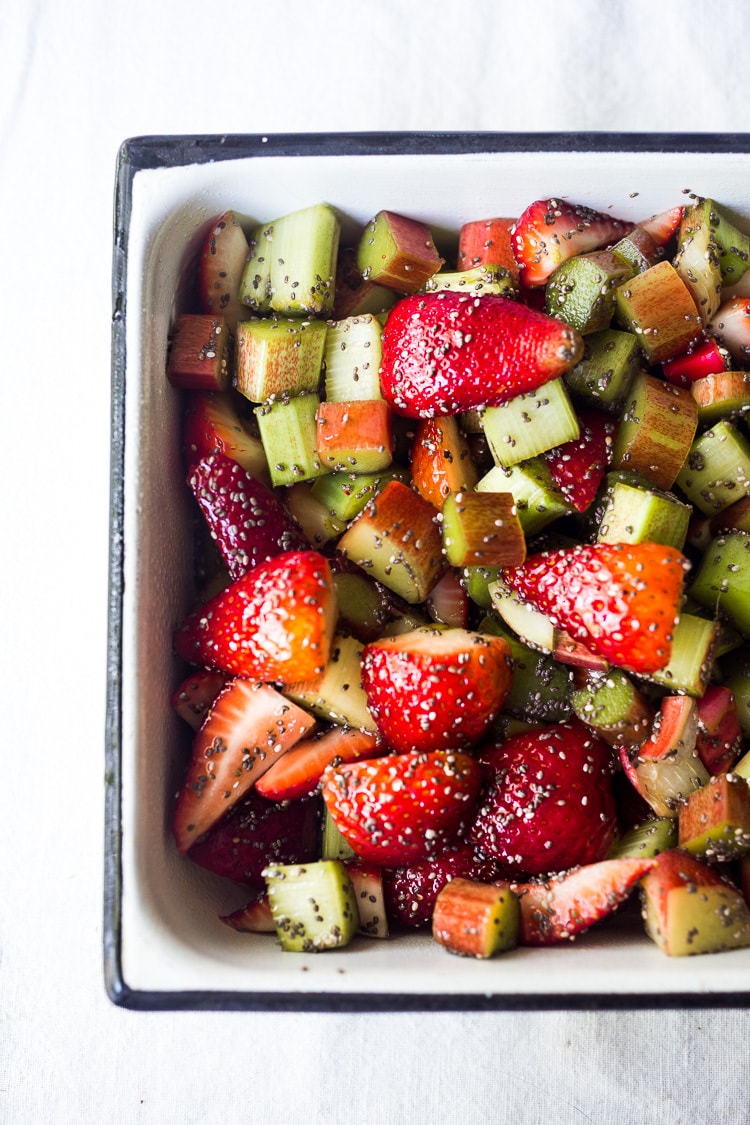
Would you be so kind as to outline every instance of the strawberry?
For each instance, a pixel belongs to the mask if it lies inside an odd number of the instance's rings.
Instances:
[[[475,819],[467,837],[484,852],[508,866],[532,875],[551,873],[604,859],[613,840],[616,823],[616,809],[612,789],[610,748],[580,724],[574,723],[549,725],[515,735],[501,743],[482,748],[481,759],[488,777]]]
[[[336,615],[335,591],[328,562],[316,551],[284,552],[252,569],[188,616],[176,632],[174,642],[177,655],[189,662],[251,679],[287,684],[317,679],[322,674],[327,663]]]
[[[362,656],[362,684],[366,695],[368,707],[387,743],[395,752],[446,750],[463,750],[475,744],[485,732],[502,706],[511,688],[512,667],[509,647],[505,639],[457,628],[443,630],[426,627],[388,638],[382,638],[365,646]]]
[[[314,725],[313,718],[270,686],[240,678],[231,679],[218,696],[193,742],[191,758],[184,778],[177,794],[172,817],[173,834],[180,854],[186,852],[200,836],[209,831],[243,796],[258,778],[283,753],[308,733]]]
[[[401,867],[387,868],[383,870],[386,907],[389,920],[411,928],[418,928],[428,925],[432,918],[436,899],[441,889],[455,876],[490,883],[502,878],[505,874],[502,867],[496,860],[488,858],[472,845],[465,841],[460,841],[449,846],[438,854]]]
[[[204,313],[223,313],[233,330],[238,319],[248,314],[238,299],[238,291],[249,253],[248,243],[238,216],[233,210],[226,210],[212,221],[201,246],[197,272],[198,300]]]
[[[678,616],[687,561],[682,554],[672,547],[647,542],[632,544],[585,544],[541,553],[530,557],[520,566],[503,570],[503,581],[520,595],[522,599],[549,617],[555,627],[563,629],[597,655],[624,669],[647,675],[665,667],[670,658],[673,629]]]
[[[698,731],[696,741],[696,749],[701,760],[711,775],[728,772],[741,756],[743,741],[743,733],[738,716],[736,700],[729,688],[711,683],[697,703]]]
[[[499,405],[520,394],[534,390],[573,367],[584,353],[581,335],[567,325],[511,299],[495,295],[478,297],[452,291],[409,296],[400,301],[390,313],[382,334],[381,389],[384,397],[400,415],[423,418],[459,414],[484,405]]]
[[[334,726],[320,736],[304,740],[281,757],[256,783],[257,791],[268,798],[278,801],[298,798],[311,794],[318,788],[323,772],[329,764],[370,758],[383,753],[384,749],[381,739],[373,732],[352,728]]]
[[[579,438],[569,441],[544,453],[553,481],[567,502],[579,512],[584,512],[591,504],[595,498],[609,463],[617,422],[599,411],[582,409],[578,414],[580,429]]]
[[[220,916],[220,921],[231,928],[241,933],[275,933],[276,929],[267,894],[262,891],[244,906],[226,915]]]
[[[208,392],[195,391],[187,395],[183,429],[183,450],[185,462],[189,469],[203,457],[214,454],[223,454],[238,462],[253,476],[264,480],[268,478],[268,466],[265,451],[260,438],[253,434],[235,405],[235,400],[230,393]]]
[[[511,234],[512,249],[520,270],[522,283],[529,288],[543,286],[556,268],[571,257],[604,247],[618,240],[632,229],[632,225],[582,205],[570,204],[556,197],[536,201],[529,205],[519,217]]]
[[[309,549],[310,545],[278,496],[262,481],[253,477],[236,461],[222,454],[216,454],[201,459],[190,471],[188,482],[233,580],[238,579],[249,570],[283,552]]]
[[[327,808],[336,826],[358,856],[366,862],[384,866],[406,865],[438,852],[456,840],[472,817],[481,782],[481,766],[468,755],[443,752],[424,753],[413,751],[402,754],[328,767],[322,778],[322,793]]]
[[[213,827],[191,846],[188,855],[192,861],[213,873],[260,891],[266,888],[262,872],[269,863],[281,864],[313,861],[319,857],[321,807],[320,798],[290,801],[281,803],[265,799],[255,789],[251,789]]]
[[[207,669],[194,669],[180,684],[171,696],[170,703],[174,711],[196,731],[200,728],[211,706],[228,679],[225,674]]]
[[[639,229],[646,231],[660,248],[666,246],[679,230],[684,214],[685,209],[681,206],[676,206],[657,214],[646,220],[637,223]]]
[[[662,370],[665,379],[673,385],[687,387],[710,374],[717,374],[727,369],[726,356],[714,339],[703,340],[699,338],[687,352],[663,361]]]
[[[513,884],[513,890],[520,897],[521,916],[520,945],[543,946],[573,939],[594,924],[610,914],[627,899],[639,882],[655,865],[656,860],[647,858],[619,858],[586,865],[554,877],[548,881]]]

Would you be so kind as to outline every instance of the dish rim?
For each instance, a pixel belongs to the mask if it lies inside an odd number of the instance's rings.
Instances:
[[[605,1010],[739,1008],[750,1006],[750,992],[611,993],[535,994],[431,993],[243,992],[231,990],[149,990],[130,987],[124,978],[121,955],[122,935],[122,616],[124,583],[126,314],[128,270],[127,252],[134,182],[140,171],[258,157],[470,155],[484,153],[554,154],[563,153],[750,154],[750,134],[560,132],[538,133],[497,132],[375,131],[335,133],[144,135],[126,139],[119,148],[116,165],[113,228],[112,292],[110,501],[105,744],[105,810],[103,955],[106,992],[115,1005],[136,1010],[307,1011],[344,1012],[553,1010]]]

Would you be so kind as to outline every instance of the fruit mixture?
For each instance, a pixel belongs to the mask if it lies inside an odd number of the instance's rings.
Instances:
[[[247,889],[246,904],[221,920],[238,931],[273,934],[284,950],[311,952],[340,947],[353,939],[427,928],[448,951],[477,958],[574,939],[627,901],[666,955],[717,952],[750,945],[750,349],[750,298],[742,295],[750,241],[715,201],[691,195],[680,205],[634,224],[559,198],[534,201],[519,216],[480,218],[462,226],[448,261],[420,219],[383,210],[346,245],[335,209],[320,203],[258,227],[229,210],[210,223],[195,266],[192,310],[176,317],[166,374],[184,403],[183,447],[196,524],[198,597],[173,637],[184,675],[170,703],[194,734],[171,816],[176,847],[185,858]]]

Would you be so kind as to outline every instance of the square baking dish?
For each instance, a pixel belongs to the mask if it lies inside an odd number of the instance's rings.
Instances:
[[[104,952],[106,988],[114,1003],[134,1008],[356,1010],[707,1006],[745,1006],[750,995],[750,950],[695,958],[666,958],[636,924],[613,920],[571,944],[541,950],[525,949],[485,962],[450,956],[424,933],[377,941],[360,938],[343,951],[314,956],[284,953],[265,935],[241,935],[218,923],[217,915],[238,904],[217,879],[176,855],[167,814],[185,756],[185,730],[168,705],[179,672],[171,648],[172,629],[186,612],[193,584],[189,503],[180,451],[179,397],[165,378],[166,341],[182,300],[183,277],[210,219],[229,207],[258,223],[323,200],[339,211],[345,237],[384,207],[429,222],[439,246],[450,253],[462,222],[498,214],[519,214],[531,200],[556,194],[624,218],[640,219],[680,203],[690,192],[715,198],[739,226],[750,227],[750,137],[718,135],[498,134],[391,133],[387,134],[143,137],[123,143],[117,165],[113,277],[112,505],[108,665]]]

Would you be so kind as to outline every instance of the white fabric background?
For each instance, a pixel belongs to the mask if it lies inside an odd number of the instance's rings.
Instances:
[[[746,1011],[393,1015],[155,1014],[118,1011],[105,997],[101,971],[102,810],[109,437],[109,290],[112,193],[117,146],[125,137],[140,134],[410,129],[738,131],[750,129],[747,86],[750,10],[742,0],[717,0],[710,6],[688,0],[382,0],[311,4],[203,3],[199,0],[123,0],[115,6],[90,0],[5,0],[0,9],[0,407],[3,513],[1,561],[3,734],[0,743],[0,1121],[6,1124],[277,1122],[281,1125],[539,1123],[670,1123],[750,1121]]]

